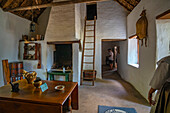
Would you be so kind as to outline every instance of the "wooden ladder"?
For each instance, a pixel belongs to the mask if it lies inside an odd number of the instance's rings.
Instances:
[[[94,86],[95,74],[96,74],[95,69],[95,37],[96,33],[95,35],[96,27],[96,17],[95,15],[94,20],[87,20],[87,17],[85,17],[84,32],[83,48],[82,55],[81,70],[81,85],[83,84],[83,80],[90,80],[92,81],[92,85]],[[90,69],[86,69],[85,71],[84,66],[86,65],[92,65]],[[85,61],[85,58],[92,58],[92,61]],[[86,47],[87,45],[85,44],[93,44],[92,47]],[[94,34],[91,36],[92,35],[88,36],[87,36],[87,32],[88,33]],[[92,54],[87,53],[90,52],[91,50],[91,53],[94,53]],[[92,40],[93,38],[93,41],[89,41],[90,39]],[[91,24],[88,23],[90,22]],[[88,76],[85,75],[87,74]],[[88,41],[87,39],[88,37]],[[90,28],[92,29],[89,29]]]

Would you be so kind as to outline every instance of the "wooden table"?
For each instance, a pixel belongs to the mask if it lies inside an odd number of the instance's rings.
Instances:
[[[24,79],[16,82],[20,83],[19,84],[20,91],[18,93],[14,92],[11,92],[11,87],[10,85],[6,85],[2,87],[0,87],[0,113],[63,113],[63,107],[66,102],[67,99],[69,104],[70,106],[71,104],[72,109],[78,110],[78,84],[73,82],[55,81],[43,81],[44,84],[44,82],[48,84],[49,89],[44,92],[40,92],[42,91],[37,89],[32,85],[26,83],[28,82]],[[65,90],[63,91],[57,91],[53,88],[57,85],[63,85],[65,86]]]

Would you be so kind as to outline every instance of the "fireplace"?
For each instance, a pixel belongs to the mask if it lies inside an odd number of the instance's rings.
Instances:
[[[73,82],[78,82],[80,85],[80,66],[81,68],[80,59],[80,55],[79,57],[80,52],[79,50],[81,49],[79,45],[80,44],[80,40],[75,40],[71,41],[55,41],[47,42],[47,48],[44,49],[47,49],[47,58],[45,63],[47,63],[46,66],[47,71],[62,71],[64,66],[66,71],[71,71],[72,73],[72,78]]]
[[[64,66],[66,70],[71,69],[72,69],[72,44],[55,44],[55,50],[53,54],[53,62],[52,69],[62,69]]]

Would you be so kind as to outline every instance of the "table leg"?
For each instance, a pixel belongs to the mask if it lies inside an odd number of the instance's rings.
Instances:
[[[78,84],[77,84],[71,95],[71,99],[72,109],[77,110],[79,109],[78,102]]]
[[[69,74],[66,74],[65,77],[65,81],[69,81]]]
[[[69,113],[72,113],[72,109],[71,100],[71,96],[69,96],[68,101],[68,109]]]
[[[48,78],[49,74],[47,72],[47,76],[46,80],[48,80]]]
[[[54,75],[52,75],[53,80],[52,78],[53,81],[54,79]]]
[[[60,106],[59,109],[58,108],[56,113],[63,113],[63,106]]]
[[[50,74],[49,73],[50,77],[50,80],[54,80],[54,75]]]

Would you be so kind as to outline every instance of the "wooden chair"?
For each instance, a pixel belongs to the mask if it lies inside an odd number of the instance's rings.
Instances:
[[[4,83],[5,85],[10,83],[11,82],[15,82],[15,81],[23,79],[23,75],[22,77],[23,71],[23,62],[14,62],[8,63],[8,62],[7,58],[6,60],[2,60],[3,67],[3,71]]]
[[[7,58],[6,60],[2,60],[3,71],[4,85],[9,84],[10,80],[10,75],[9,66]]]

